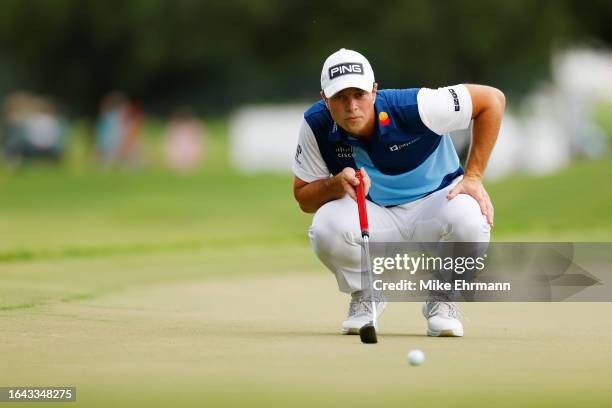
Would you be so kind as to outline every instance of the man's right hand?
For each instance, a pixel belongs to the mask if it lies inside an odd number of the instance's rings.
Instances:
[[[355,170],[351,168],[347,167],[335,176],[328,179],[322,179],[311,182],[306,182],[294,176],[294,183],[293,188],[295,197],[303,211],[309,213],[314,213],[323,205],[329,201],[342,198],[348,194],[351,197],[356,201],[356,194],[355,187],[360,183],[355,174]],[[367,195],[371,185],[371,181],[365,169],[361,168],[363,179],[365,195]]]
[[[339,188],[346,194],[348,194],[353,200],[357,201],[357,198],[355,188],[359,184],[359,180],[356,176],[356,172],[353,168],[347,167],[331,179],[331,183],[335,184]],[[363,176],[364,187],[365,195],[367,196],[369,189],[371,185],[371,181],[365,169],[361,168],[361,172]]]

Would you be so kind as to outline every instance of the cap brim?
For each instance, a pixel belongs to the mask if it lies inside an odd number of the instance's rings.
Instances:
[[[348,75],[340,80],[335,82],[323,90],[326,97],[329,98],[341,91],[348,88],[356,88],[361,89],[367,92],[372,92],[374,83],[372,81],[367,79],[362,76]]]

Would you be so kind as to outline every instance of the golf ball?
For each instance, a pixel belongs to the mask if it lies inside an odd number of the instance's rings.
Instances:
[[[424,353],[421,350],[416,349],[409,351],[408,354],[407,353],[406,358],[409,364],[413,366],[418,366],[424,363],[425,357]]]

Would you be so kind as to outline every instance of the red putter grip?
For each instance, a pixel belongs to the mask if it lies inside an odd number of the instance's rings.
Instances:
[[[357,202],[358,208],[360,227],[362,236],[369,236],[369,229],[367,213],[365,193],[364,185],[363,180],[363,176],[360,170],[357,170],[355,175],[359,182],[359,183],[356,187]]]

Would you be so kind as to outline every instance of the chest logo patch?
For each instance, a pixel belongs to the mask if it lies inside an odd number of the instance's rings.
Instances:
[[[353,152],[352,147],[346,146],[337,146],[335,150],[338,158],[352,158],[353,156]]]
[[[389,115],[385,112],[384,111],[379,113],[379,121],[382,126],[388,126],[390,123],[390,119]]]
[[[392,146],[388,147],[391,152],[398,151],[420,140],[421,138],[422,137],[418,137],[408,142],[401,144],[396,144]]]

